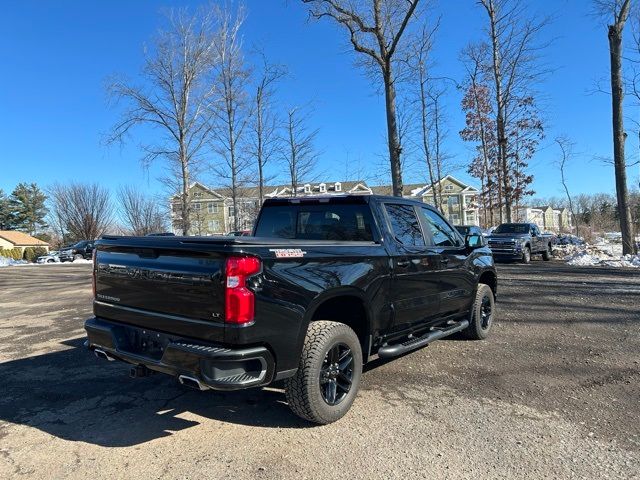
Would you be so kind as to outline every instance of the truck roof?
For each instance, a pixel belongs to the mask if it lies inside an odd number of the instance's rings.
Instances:
[[[398,202],[415,204],[426,207],[435,211],[435,207],[418,199],[374,194],[370,195],[345,194],[339,195],[320,195],[296,197],[289,197],[269,198],[264,200],[264,206],[273,205],[280,205],[306,203],[345,203],[364,204],[372,201],[385,202]]]

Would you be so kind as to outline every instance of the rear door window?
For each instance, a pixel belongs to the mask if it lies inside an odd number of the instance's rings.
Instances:
[[[307,205],[278,205],[264,207],[257,225],[255,235],[261,237],[315,240],[355,241],[374,241],[373,222],[369,206],[364,204],[352,205],[345,204]]]
[[[397,204],[386,204],[385,206],[391,225],[392,232],[396,240],[403,245],[408,246],[424,246],[425,242],[417,216],[413,207],[409,205]]]

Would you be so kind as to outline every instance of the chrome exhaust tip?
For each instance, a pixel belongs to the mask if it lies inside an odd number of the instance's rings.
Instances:
[[[181,385],[201,391],[208,390],[209,387],[201,383],[198,379],[189,376],[183,375],[178,376],[178,380]]]
[[[115,358],[111,356],[103,350],[97,348],[93,350],[96,357],[110,361],[115,361]]]

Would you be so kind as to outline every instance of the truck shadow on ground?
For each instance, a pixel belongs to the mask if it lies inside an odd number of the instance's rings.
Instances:
[[[0,421],[33,427],[60,438],[105,446],[119,447],[136,445],[201,424],[201,417],[221,422],[267,428],[303,428],[313,426],[293,415],[286,404],[284,393],[276,388],[256,389],[234,392],[198,392],[182,387],[170,377],[161,374],[139,379],[128,378],[128,365],[118,362],[110,363],[96,358],[83,346],[84,337],[62,342],[71,349],[0,363],[0,373],[3,393],[0,397]],[[0,428],[0,439],[7,434],[5,428]]]

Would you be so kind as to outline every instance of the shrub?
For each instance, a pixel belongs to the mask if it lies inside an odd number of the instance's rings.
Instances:
[[[24,249],[24,253],[22,258],[30,262],[34,262],[39,256],[46,255],[46,249],[42,247],[28,247]]]
[[[39,257],[47,254],[47,250],[42,247],[27,247],[22,258],[30,262],[33,262]]]
[[[0,250],[0,256],[11,259],[16,260],[21,260],[23,257],[22,250],[19,248],[15,248],[11,249],[4,249]]]

